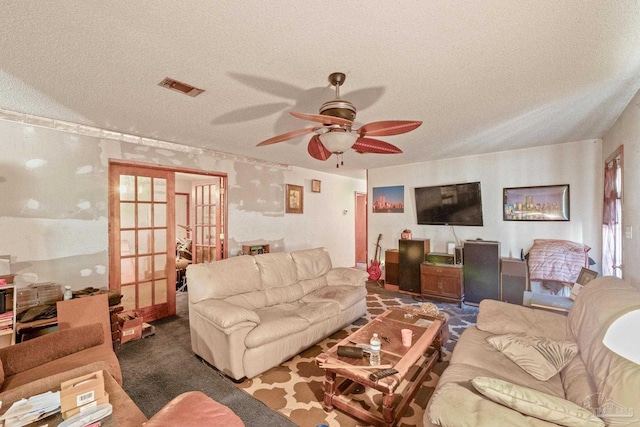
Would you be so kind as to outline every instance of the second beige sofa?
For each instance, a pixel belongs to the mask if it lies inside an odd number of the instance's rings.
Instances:
[[[448,426],[465,427],[585,425],[640,426],[640,366],[613,353],[601,342],[608,327],[618,316],[630,310],[640,308],[640,292],[633,285],[614,277],[600,277],[590,282],[579,294],[568,316],[542,310],[491,300],[483,300],[480,304],[477,327],[466,328],[455,347],[449,365],[441,377],[427,408],[424,419],[424,426]],[[523,334],[530,337],[545,337],[550,340],[576,343],[579,352],[561,371],[544,381],[535,378],[487,342],[487,338],[505,334]],[[511,390],[509,404],[517,410],[492,401],[476,390],[473,382],[479,377],[506,382]],[[594,415],[588,420],[578,421],[574,414],[585,409]],[[536,407],[536,416],[527,415],[520,410],[525,406]],[[512,385],[534,389],[535,393],[523,393]],[[539,404],[550,395],[552,404]]]

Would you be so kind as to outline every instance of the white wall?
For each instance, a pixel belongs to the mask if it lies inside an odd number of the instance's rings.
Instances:
[[[405,185],[405,213],[383,213],[369,214],[368,242],[374,242],[380,232],[383,236],[381,243],[383,250],[397,248],[402,229],[412,229],[412,238],[430,238],[431,250],[437,252],[446,252],[446,242],[455,241],[450,226],[417,225],[414,198],[414,187],[481,181],[484,227],[457,226],[453,229],[460,240],[481,238],[485,240],[496,240],[500,242],[502,255],[519,257],[521,248],[526,254],[536,238],[562,239],[585,243],[592,248],[589,254],[599,264],[593,267],[599,270],[601,238],[600,234],[602,181],[602,144],[599,139],[475,156],[370,170],[368,176],[369,196],[371,205],[372,187]],[[502,196],[504,187],[540,186],[558,184],[570,184],[570,222],[502,221]]]
[[[365,192],[366,181],[337,176],[299,168],[286,168],[205,153],[136,144],[20,123],[0,120],[0,255],[11,255],[13,273],[18,273],[17,285],[52,281],[78,289],[90,286],[100,287],[108,286],[108,159],[118,159],[150,164],[226,173],[228,177],[228,247],[230,256],[237,254],[243,243],[258,241],[269,243],[273,251],[285,251],[322,246],[328,247],[334,266],[352,266],[355,261],[355,192]],[[284,194],[286,184],[304,185],[304,214],[284,214]],[[311,193],[311,179],[321,179],[322,193]]]
[[[623,208],[622,223],[623,227],[632,227],[632,238],[623,238],[623,277],[640,288],[640,238],[640,193],[637,186],[640,181],[640,131],[640,92],[638,92],[603,139],[603,159],[608,158],[620,145],[624,145],[623,164],[624,171],[623,180]]]

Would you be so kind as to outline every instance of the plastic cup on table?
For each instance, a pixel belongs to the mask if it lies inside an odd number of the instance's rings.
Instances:
[[[413,331],[410,329],[403,329],[401,330],[402,338],[402,342],[403,346],[407,347],[411,347],[412,341]]]

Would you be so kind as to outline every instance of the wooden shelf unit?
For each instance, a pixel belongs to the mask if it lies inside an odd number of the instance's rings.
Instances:
[[[463,270],[460,265],[452,265],[423,263],[420,265],[421,281],[421,295],[438,300],[455,303],[460,307],[464,298]]]
[[[8,317],[3,318],[3,323],[10,321],[10,327],[0,329],[0,348],[16,344],[16,336],[15,332],[16,320],[15,313],[16,315],[16,290],[15,285],[11,284],[2,287],[1,290],[5,290],[7,293],[1,296],[5,298],[5,314]]]

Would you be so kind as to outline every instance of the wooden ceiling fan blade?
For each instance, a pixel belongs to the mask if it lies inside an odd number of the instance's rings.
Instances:
[[[309,142],[308,147],[308,151],[311,156],[317,159],[322,161],[326,161],[330,157],[332,153],[324,146],[320,140],[318,135],[314,135]]]
[[[357,132],[362,136],[388,136],[401,134],[409,132],[415,129],[421,125],[423,121],[407,121],[393,120],[391,121],[383,121],[368,123],[359,128]]]
[[[294,112],[290,112],[291,115],[297,118],[310,121],[321,123],[327,125],[333,124],[340,125],[347,125],[351,126],[353,123],[352,121],[343,118],[326,115],[316,114],[311,114]]]
[[[292,139],[296,137],[310,133],[316,130],[318,127],[311,127],[309,128],[301,129],[289,132],[279,135],[273,137],[263,141],[256,145],[258,146],[264,146]]]
[[[402,150],[395,146],[386,142],[380,140],[369,138],[359,138],[352,147],[356,151],[362,153],[392,154],[402,153]]]

